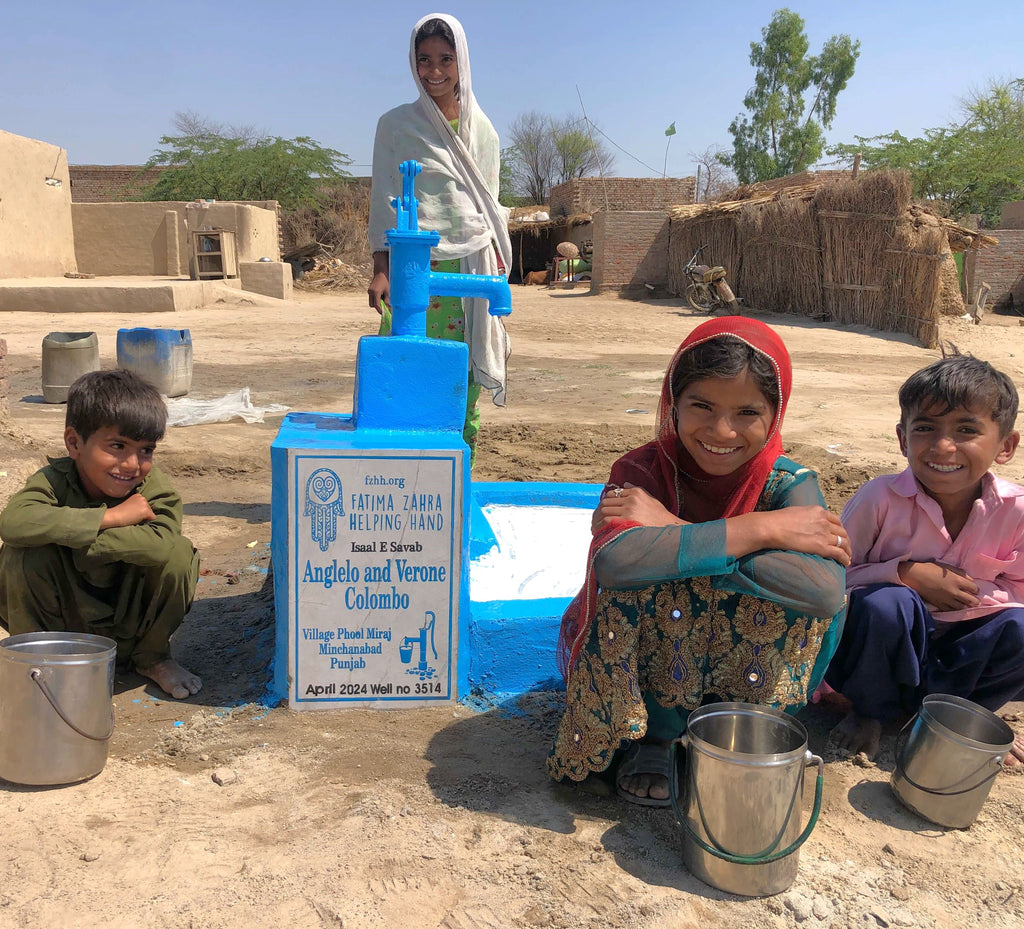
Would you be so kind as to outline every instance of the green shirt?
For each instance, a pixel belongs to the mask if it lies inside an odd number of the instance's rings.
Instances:
[[[163,565],[170,559],[176,538],[182,535],[182,502],[165,475],[155,465],[136,491],[144,496],[155,514],[155,519],[137,525],[101,530],[100,526],[107,508],[107,503],[90,498],[82,487],[74,461],[69,457],[55,459],[30,477],[24,488],[12,497],[0,516],[0,537],[5,545],[25,548],[54,544],[74,549],[75,566],[89,575],[92,582],[102,584],[103,566],[124,563],[146,566]]]

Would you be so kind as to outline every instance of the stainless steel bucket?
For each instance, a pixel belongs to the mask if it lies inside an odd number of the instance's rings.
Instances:
[[[819,814],[823,782],[823,760],[807,750],[807,732],[797,720],[773,708],[743,703],[718,703],[699,708],[690,715],[686,732],[679,741],[687,746],[684,812],[672,797],[676,815],[684,829],[683,856],[686,867],[699,879],[723,891],[748,896],[764,896],[782,892],[792,885],[798,872],[798,850],[814,828]],[[805,830],[800,831],[805,765],[814,762],[818,765],[814,805]],[[677,780],[673,775],[669,782],[674,794]]]
[[[116,642],[103,636],[65,632],[39,632],[12,636],[0,641],[0,779],[24,785],[58,785],[83,780],[100,772],[106,763],[109,740],[114,728],[112,704]]]
[[[949,827],[966,828],[974,822],[1013,743],[1014,733],[1006,723],[990,711],[968,700],[953,695],[933,694],[925,697],[918,715],[905,726],[901,738],[911,726],[909,733],[898,747],[896,766],[891,779],[891,786],[898,799],[911,810],[934,823]]]

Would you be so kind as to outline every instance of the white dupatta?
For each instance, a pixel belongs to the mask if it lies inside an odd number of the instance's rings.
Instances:
[[[473,96],[468,48],[464,30],[458,20],[448,14],[436,13],[421,18],[414,27],[410,41],[410,64],[420,99],[386,112],[378,123],[374,145],[369,232],[371,251],[387,250],[386,232],[395,224],[395,213],[390,201],[401,194],[400,162],[413,159],[424,165],[416,181],[419,228],[438,231],[442,238],[432,255],[438,259],[460,259],[462,273],[499,275],[495,247],[507,274],[513,257],[507,228],[508,210],[497,203],[500,151],[497,133]],[[447,22],[454,36],[459,76],[459,129],[457,134],[422,86],[417,73],[415,35],[422,25],[433,18]],[[494,404],[504,406],[510,341],[500,318],[489,315],[487,301],[477,298],[463,298],[471,372],[476,383],[492,391]]]

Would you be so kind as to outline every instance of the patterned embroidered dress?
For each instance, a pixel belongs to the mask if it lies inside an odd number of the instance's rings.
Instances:
[[[566,707],[546,766],[552,778],[580,780],[609,766],[624,740],[639,740],[648,732],[649,709],[659,716],[659,725],[682,731],[688,712],[710,701],[743,701],[794,711],[802,707],[822,677],[842,630],[844,569],[833,560],[783,551],[760,552],[737,559],[726,557],[724,519],[710,522],[662,529],[643,528],[623,534],[601,552],[599,568],[604,584],[597,597],[595,618],[567,682]],[[824,503],[814,473],[782,457],[776,461],[755,510],[774,510],[782,507]]]

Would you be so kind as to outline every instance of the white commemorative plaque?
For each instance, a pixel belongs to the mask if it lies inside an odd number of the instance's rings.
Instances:
[[[461,569],[462,521],[462,451],[387,450],[289,451],[289,703],[296,709],[321,709],[336,705],[423,704],[454,700]]]

